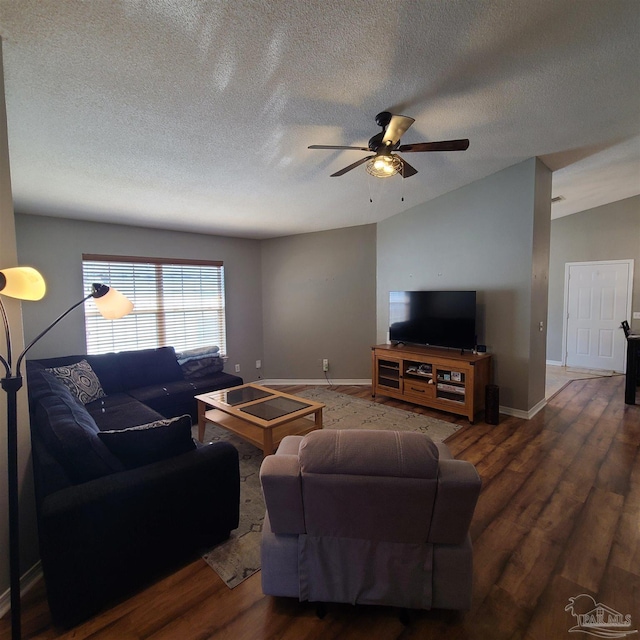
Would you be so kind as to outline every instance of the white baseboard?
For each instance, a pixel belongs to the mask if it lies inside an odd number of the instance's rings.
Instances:
[[[547,365],[554,366],[564,366],[562,361],[548,360],[546,362]]]
[[[257,384],[262,384],[278,386],[279,385],[304,385],[327,386],[350,385],[371,385],[371,379],[331,379],[327,380],[323,378],[319,379],[262,379],[254,381]]]
[[[523,419],[528,420],[532,419],[536,414],[546,406],[546,399],[542,399],[539,403],[537,403],[534,407],[527,411],[515,409],[508,407],[500,406],[499,411],[500,413],[519,418]]]
[[[39,561],[25,573],[21,576],[20,585],[21,596],[24,596],[42,577],[42,571],[41,562]],[[0,617],[3,617],[6,613],[10,611],[10,592],[8,588],[4,593],[0,594]]]

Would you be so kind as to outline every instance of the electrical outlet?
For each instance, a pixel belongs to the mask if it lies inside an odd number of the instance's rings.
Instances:
[[[236,364],[235,367],[235,371],[236,373],[240,373],[240,364]]]
[[[329,369],[329,363],[328,359],[324,358],[322,362],[322,368],[324,372],[327,372]]]
[[[640,312],[633,312],[633,319],[640,319]]]
[[[261,362],[262,361],[258,359],[257,361],[256,359],[256,369],[260,369],[262,364]]]

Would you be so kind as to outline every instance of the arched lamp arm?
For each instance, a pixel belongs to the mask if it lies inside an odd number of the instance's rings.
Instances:
[[[3,365],[5,369],[6,373],[6,377],[11,377],[11,341],[8,320],[6,312],[3,304],[0,297],[0,314],[2,317],[4,327],[6,344],[7,352],[7,360],[0,354],[0,361]]]
[[[55,320],[31,341],[18,357],[16,365],[16,377],[21,377],[20,370],[22,361],[29,350],[32,347],[45,335],[74,309],[81,305],[90,298],[94,296],[94,291],[73,305]]]
[[[10,367],[8,363],[3,356],[0,355],[0,361],[4,367],[5,369],[5,373],[6,377],[10,377],[11,375]]]

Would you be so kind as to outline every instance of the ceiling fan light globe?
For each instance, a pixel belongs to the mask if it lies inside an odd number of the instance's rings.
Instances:
[[[378,155],[367,162],[366,167],[367,172],[374,177],[384,178],[393,176],[401,170],[401,161],[396,155]]]

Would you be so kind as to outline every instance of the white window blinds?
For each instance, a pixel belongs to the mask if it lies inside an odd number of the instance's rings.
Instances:
[[[93,282],[111,285],[134,302],[133,313],[115,321],[103,319],[95,305],[88,302],[85,306],[87,353],[92,354],[168,346],[172,346],[178,351],[197,347],[218,345],[222,355],[226,354],[224,263],[181,260],[83,255],[83,273],[84,289],[89,291]]]

